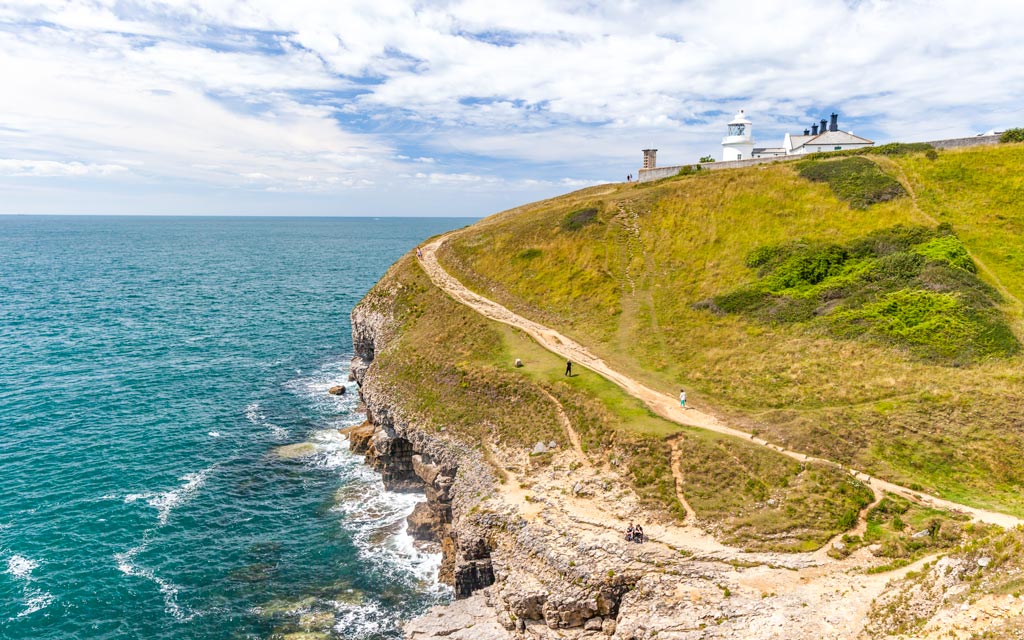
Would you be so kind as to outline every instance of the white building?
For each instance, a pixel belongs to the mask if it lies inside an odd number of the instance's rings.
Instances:
[[[832,113],[830,121],[823,119],[809,129],[805,129],[802,135],[785,134],[782,146],[773,148],[757,148],[753,146],[752,124],[741,109],[728,124],[728,134],[722,141],[723,150],[722,157],[723,161],[795,155],[868,147],[874,145],[872,141],[838,129],[838,114]]]
[[[728,124],[727,136],[722,139],[723,155],[723,161],[750,159],[754,150],[754,141],[752,133],[752,122],[745,117],[745,110],[740,110]]]

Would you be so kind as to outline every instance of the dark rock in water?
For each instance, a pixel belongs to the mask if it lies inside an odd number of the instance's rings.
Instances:
[[[329,394],[338,396],[343,395],[348,391],[345,385],[338,385],[330,388],[328,392]]]
[[[439,524],[437,515],[427,502],[422,502],[417,504],[413,511],[407,518],[408,528],[408,534],[417,540],[430,541],[437,541],[437,535],[436,531]]]

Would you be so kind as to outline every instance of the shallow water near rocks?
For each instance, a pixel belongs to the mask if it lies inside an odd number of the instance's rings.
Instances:
[[[0,217],[0,638],[266,638],[276,632],[306,632],[357,640],[398,638],[401,621],[450,596],[434,580],[439,557],[416,548],[400,523],[422,497],[389,493],[335,430],[360,422],[357,393],[329,396],[328,388],[347,381],[351,346],[348,313],[393,261],[426,237],[466,224],[464,219]],[[282,457],[280,446],[311,443],[301,454]]]

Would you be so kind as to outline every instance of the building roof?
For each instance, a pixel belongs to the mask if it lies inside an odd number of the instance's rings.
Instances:
[[[794,149],[800,146],[807,145],[831,145],[854,144],[873,144],[873,141],[842,131],[827,131],[816,136],[791,136]]]
[[[764,153],[769,152],[784,153],[785,149],[782,147],[775,147],[773,148],[754,148],[753,151],[755,153]]]
[[[752,124],[750,120],[746,118],[745,111],[741,108],[736,114],[732,120],[728,123],[729,125],[736,124]]]

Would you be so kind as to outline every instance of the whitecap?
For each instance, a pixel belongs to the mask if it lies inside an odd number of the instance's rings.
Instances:
[[[25,595],[25,608],[17,614],[17,618],[25,617],[43,609],[50,605],[55,599],[51,593],[42,591],[33,591]]]
[[[385,634],[396,626],[395,613],[387,610],[376,601],[368,601],[358,604],[333,601],[327,601],[334,610],[335,618],[334,631],[343,638],[357,638],[378,637]]]
[[[146,539],[143,543],[125,552],[114,554],[114,559],[118,568],[124,575],[148,579],[156,584],[163,598],[165,611],[177,620],[182,622],[186,622],[194,618],[197,614],[193,612],[186,613],[178,603],[177,598],[179,591],[179,586],[156,575],[152,570],[135,563],[135,557],[149,546]]]
[[[8,559],[6,573],[17,579],[21,579],[26,580],[30,578],[32,571],[38,567],[38,562],[19,555],[13,555]]]
[[[257,401],[251,403],[245,407],[244,414],[247,420],[254,425],[262,428],[269,429],[276,439],[282,439],[288,435],[287,430],[267,420],[265,413],[261,409],[260,403]]]
[[[24,609],[17,614],[17,618],[30,615],[50,605],[55,599],[52,594],[31,586],[33,578],[32,573],[39,565],[38,561],[16,554],[7,559],[6,573],[24,583],[23,589]]]
[[[443,555],[423,548],[408,534],[406,520],[417,504],[426,499],[421,495],[387,491],[376,472],[363,464],[356,455],[348,454],[349,458],[360,462],[350,470],[350,483],[339,492],[343,498],[333,508],[345,514],[345,526],[350,529],[361,560],[387,573],[403,572],[434,595],[447,595],[450,589],[436,579]]]
[[[207,435],[212,438],[220,438],[222,434],[220,432],[216,431],[209,431]]]
[[[346,355],[340,359],[326,363],[316,370],[305,376],[300,375],[284,384],[285,388],[309,401],[318,412],[332,416],[338,427],[351,426],[361,423],[365,417],[358,411],[359,397],[355,386],[347,383],[351,369],[349,363],[352,356]],[[345,384],[349,387],[346,393],[338,396],[329,394],[330,388],[340,384]]]
[[[161,526],[166,525],[173,509],[187,501],[205,482],[208,476],[214,467],[210,467],[199,472],[186,474],[178,478],[186,482],[181,486],[165,492],[157,493],[150,492],[129,494],[124,498],[124,502],[129,504],[143,499],[149,505],[157,510],[158,522]]]

